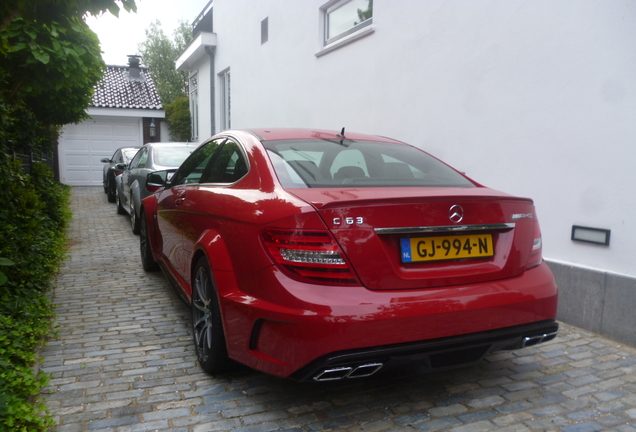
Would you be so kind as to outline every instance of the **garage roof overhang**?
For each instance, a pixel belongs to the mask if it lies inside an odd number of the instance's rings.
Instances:
[[[132,108],[114,108],[92,107],[87,108],[87,114],[92,117],[95,116],[124,117],[138,117],[136,118],[144,117],[161,118],[161,119],[165,118],[165,110],[134,109]]]
[[[196,62],[200,60],[202,56],[207,55],[206,48],[211,47],[217,47],[217,37],[216,33],[206,32],[200,32],[197,36],[188,46],[175,61],[176,69],[179,70],[189,70]]]

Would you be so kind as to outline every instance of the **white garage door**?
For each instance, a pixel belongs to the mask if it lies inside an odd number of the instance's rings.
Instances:
[[[103,163],[99,161],[103,158],[110,158],[117,148],[128,146],[132,147],[141,145],[142,137],[141,118],[122,118],[120,119],[90,119],[76,125],[66,125],[59,141],[60,177],[62,183],[74,186],[93,186],[102,185]]]

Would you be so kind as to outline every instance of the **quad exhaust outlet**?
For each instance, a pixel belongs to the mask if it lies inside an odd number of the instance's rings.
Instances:
[[[332,381],[344,379],[368,377],[376,373],[383,365],[383,363],[371,363],[355,366],[343,366],[324,369],[314,376],[312,380],[319,381]]]

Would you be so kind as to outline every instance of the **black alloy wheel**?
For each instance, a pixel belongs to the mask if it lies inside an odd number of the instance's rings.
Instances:
[[[142,212],[140,216],[140,251],[142,266],[145,271],[157,271],[159,267],[156,261],[153,259],[146,218],[145,213]]]
[[[226,370],[230,362],[228,357],[217,294],[208,262],[206,257],[201,257],[196,265],[192,285],[192,303],[191,307],[192,325],[192,330],[197,357],[201,367],[206,373],[217,373]]]

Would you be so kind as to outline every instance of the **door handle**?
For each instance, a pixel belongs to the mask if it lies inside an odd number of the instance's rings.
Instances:
[[[185,192],[180,192],[175,200],[175,205],[178,206],[182,205],[185,202],[186,198]]]

